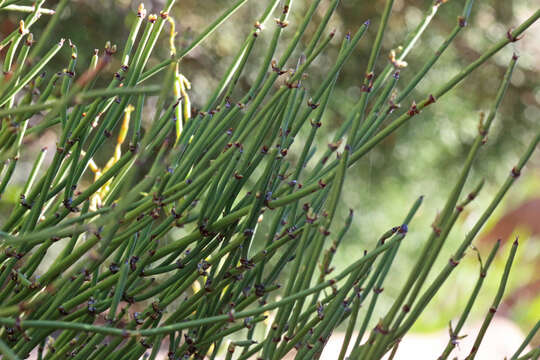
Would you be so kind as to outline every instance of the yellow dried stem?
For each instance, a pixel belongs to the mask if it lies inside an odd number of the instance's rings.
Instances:
[[[183,98],[183,114],[186,121],[191,117],[191,105],[189,97],[187,90],[191,89],[191,84],[189,81],[183,74],[179,73],[180,81],[180,92]]]
[[[101,172],[100,171],[100,170],[96,163],[92,160],[94,159],[90,159],[88,165],[91,171],[95,173]]]
[[[117,146],[123,144],[126,138],[128,132],[130,119],[131,117],[131,113],[136,109],[131,105],[132,104],[128,105],[124,111],[125,113],[123,121],[117,139]]]
[[[124,111],[124,117],[121,125],[113,155],[109,159],[103,169],[100,169],[94,161],[91,158],[89,162],[89,167],[92,172],[94,172],[94,182],[98,180],[104,172],[108,171],[116,162],[118,162],[122,154],[121,147],[125,140],[129,129],[129,125],[131,117],[131,113],[136,109],[132,105],[128,105]],[[95,211],[101,206],[102,199],[104,199],[110,190],[110,185],[115,177],[113,177],[106,182],[91,198],[90,206],[90,210]]]
[[[166,18],[170,25],[169,42],[171,57],[173,57],[176,55],[175,38],[177,34],[175,30],[175,23],[174,19],[170,16]]]
[[[188,121],[191,116],[191,104],[189,96],[187,90],[191,89],[191,83],[184,75],[180,73],[179,68],[178,62],[176,65],[174,85],[174,96],[178,99],[180,99],[178,104],[175,110],[176,122],[176,142],[179,139],[184,125]],[[180,106],[182,106],[182,111],[180,111]]]

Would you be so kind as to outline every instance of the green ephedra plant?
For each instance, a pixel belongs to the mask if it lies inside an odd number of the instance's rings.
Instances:
[[[95,51],[89,64],[79,64],[76,44],[56,38],[55,27],[69,0],[60,0],[55,11],[46,8],[45,0],[27,1],[0,0],[0,15],[14,10],[22,14],[19,27],[0,42],[5,52],[0,90],[0,193],[5,195],[22,153],[28,152],[24,139],[53,129],[59,136],[48,167],[43,166],[47,150],[36,153],[34,165],[27,173],[16,204],[4,216],[0,236],[0,351],[5,359],[84,359],[155,359],[161,349],[172,359],[248,359],[317,358],[335,329],[342,325],[346,336],[337,359],[379,359],[389,352],[393,358],[401,341],[455,269],[477,235],[517,178],[540,141],[538,130],[523,155],[446,265],[438,270],[434,264],[460,213],[482,188],[482,182],[465,191],[469,173],[493,123],[518,58],[513,55],[489,113],[480,121],[478,132],[445,203],[390,309],[377,308],[377,299],[423,197],[419,197],[403,215],[402,223],[373,238],[371,250],[359,254],[341,273],[332,273],[332,261],[352,221],[352,210],[345,224],[334,224],[348,169],[407,121],[414,121],[425,107],[432,106],[505,46],[520,39],[521,34],[540,17],[540,10],[509,31],[470,64],[411,105],[399,104],[414,90],[453,41],[465,28],[475,1],[467,0],[453,30],[408,84],[396,88],[406,58],[444,1],[435,1],[381,73],[374,72],[393,2],[386,0],[382,18],[366,22],[339,40],[326,28],[340,0],[312,0],[299,23],[287,22],[296,5],[294,0],[266,0],[259,18],[233,57],[220,60],[231,64],[200,110],[194,112],[189,97],[190,82],[181,72],[182,60],[248,0],[237,0],[184,48],[176,49],[174,22],[169,14],[175,1],[168,0],[160,13],[147,15],[142,4],[123,46],[107,44],[104,51]],[[368,31],[376,32],[361,81],[361,92],[332,144],[319,159],[313,144],[342,69]],[[481,266],[477,284],[457,324],[451,328],[448,346],[441,350],[440,360],[450,357],[498,247],[498,242]],[[324,53],[331,41],[340,41],[339,53],[318,84],[309,84],[305,77],[315,59]],[[473,359],[502,297],[518,243],[513,244],[496,296],[467,359]],[[239,95],[239,80],[253,60],[254,49],[266,31],[271,36],[249,90]],[[171,57],[151,68],[149,62],[157,43],[164,38],[169,42]],[[524,353],[540,322],[511,359],[539,358],[539,349]],[[110,143],[110,158],[101,168],[93,158]],[[40,35],[29,32],[41,15],[49,19]],[[291,158],[291,147],[302,132],[300,150]],[[110,81],[102,74],[112,65],[119,66]],[[319,22],[312,18],[323,2],[326,10]],[[53,62],[67,64],[50,75]],[[305,40],[307,26],[315,28]],[[47,50],[50,39],[59,42]]]

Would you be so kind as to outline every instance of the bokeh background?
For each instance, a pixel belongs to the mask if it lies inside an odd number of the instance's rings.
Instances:
[[[486,184],[481,194],[468,208],[451,234],[435,268],[440,268],[486,206],[540,125],[540,24],[534,24],[522,40],[505,48],[434,106],[428,108],[387,139],[358,164],[347,178],[343,206],[335,226],[341,226],[350,207],[356,210],[353,225],[335,259],[337,269],[347,265],[389,228],[398,224],[416,197],[424,194],[424,204],[413,222],[395,267],[386,284],[380,306],[387,306],[400,287],[430,231],[430,226],[454,183],[476,132],[480,112],[489,109],[513,51],[520,55],[517,68],[489,137],[474,166],[466,191],[484,177]],[[537,151],[519,180],[509,193],[474,244],[485,257],[493,242],[500,237],[505,243],[519,233],[521,245],[499,315],[510,319],[525,331],[540,318],[540,157]],[[344,68],[317,139],[319,152],[324,150],[359,95],[363,73],[384,5],[384,0],[368,1],[343,0],[329,27],[338,30],[332,45],[314,65],[305,83],[307,88],[315,87],[319,78],[335,59],[341,37],[349,30],[354,31],[367,19],[372,19],[372,26],[353,57]],[[468,27],[462,31],[438,63],[402,105],[406,109],[413,100],[423,98],[477,57],[493,43],[504,37],[509,28],[520,23],[538,8],[538,1],[485,0],[476,2]],[[138,3],[130,0],[73,0],[64,12],[55,35],[72,39],[79,49],[78,73],[84,72],[94,48],[102,48],[107,40],[121,47],[127,37]],[[191,98],[195,107],[201,106],[255,21],[266,1],[250,0],[212,36],[182,60],[182,71],[192,82]],[[468,255],[421,318],[414,330],[420,332],[439,331],[447,326],[449,320],[459,315],[477,278],[478,266],[475,253],[470,250]],[[430,26],[407,59],[408,67],[403,69],[398,87],[405,85],[451,31],[462,8],[464,0],[451,0],[442,5]],[[181,0],[173,9],[172,15],[177,24],[177,48],[187,44],[230,4],[231,0]],[[433,1],[396,0],[376,69],[380,70],[386,65],[388,52],[401,44],[407,33],[417,25]],[[495,293],[509,247],[503,246],[488,276],[481,296],[473,310],[472,321],[482,318]],[[269,36],[263,31],[262,41],[258,44],[247,71],[241,79],[238,94],[249,87]],[[309,1],[294,1],[286,38],[291,36]],[[1,14],[0,37],[6,36],[18,24],[19,14]],[[31,168],[31,151],[23,156],[18,172],[22,183],[11,183],[11,191],[22,185],[25,169]],[[164,36],[150,64],[156,64],[169,56],[169,47]],[[53,129],[28,143],[37,148],[56,137]],[[48,71],[57,71],[67,65],[68,49],[63,56],[57,58]],[[159,12],[163,1],[143,1],[150,12]],[[48,21],[45,15],[32,29],[37,38]],[[0,210],[8,209],[12,201],[9,190],[0,203]],[[314,24],[318,23],[329,1],[325,1],[315,17]],[[308,31],[300,50],[306,46],[314,26]],[[47,1],[45,6],[53,8],[56,1]],[[104,159],[111,153],[104,148]]]

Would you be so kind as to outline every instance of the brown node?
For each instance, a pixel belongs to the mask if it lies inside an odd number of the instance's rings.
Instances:
[[[30,33],[27,37],[25,41],[26,46],[32,46],[33,42],[34,44],[33,35]],[[73,53],[72,56],[73,58]]]
[[[22,20],[20,20],[19,25],[19,33],[23,35],[27,33],[28,31],[25,27],[24,21]]]
[[[272,71],[276,72],[278,75],[282,75],[286,73],[288,71],[284,70],[283,70],[278,67],[277,66],[277,61],[272,59],[271,64]]]
[[[425,107],[426,107],[436,102],[436,98],[431,94],[430,94],[427,101],[426,102],[424,106]]]
[[[398,79],[399,77],[399,69],[401,69],[407,67],[407,62],[401,60],[396,58],[396,52],[395,50],[391,50],[389,54],[389,60],[393,67],[397,70],[394,74],[394,78]]]
[[[419,110],[415,101],[413,101],[410,108],[407,113],[410,117],[415,116],[413,115],[419,114],[420,111]]]
[[[288,26],[288,21],[284,20],[283,21],[279,19],[275,19],[276,23],[279,27],[284,28]]]
[[[365,75],[365,79],[367,82],[362,85],[361,90],[363,92],[371,92],[373,84],[374,74],[375,73],[371,72]]]
[[[310,106],[313,110],[317,108],[320,104],[321,103],[314,103],[312,99],[313,98],[309,98],[307,102],[308,106]]]
[[[514,36],[512,33],[513,28],[511,28],[507,31],[506,35],[509,41],[512,42],[516,42],[520,40],[524,37],[524,35],[520,36]],[[514,55],[515,57],[515,54]]]
[[[378,323],[374,329],[374,331],[378,332],[383,335],[385,335],[389,333],[389,331],[383,328],[382,324],[380,323]]]
[[[399,108],[399,105],[394,103],[392,100],[389,100],[389,106],[387,112],[387,114],[389,114],[393,112],[395,110]]]
[[[311,126],[315,128],[320,128],[322,124],[319,120],[319,122],[314,122],[314,121],[310,119]]]
[[[137,17],[142,18],[144,18],[146,15],[146,10],[143,3],[142,3],[138,6]]]
[[[234,313],[235,313],[234,309],[231,309],[228,313],[228,322],[232,322],[231,323],[235,322],[235,318]]]
[[[330,235],[330,231],[327,229],[321,226],[319,229],[320,232],[325,236],[326,236]]]
[[[309,224],[313,224],[317,219],[317,215],[315,213],[312,218],[311,216],[310,218],[309,214],[306,214],[306,222],[311,223]]]

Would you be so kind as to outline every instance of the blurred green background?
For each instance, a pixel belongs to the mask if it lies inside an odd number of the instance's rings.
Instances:
[[[487,182],[478,199],[469,206],[449,238],[432,275],[443,265],[486,206],[540,125],[540,40],[540,24],[534,24],[523,39],[507,47],[435,105],[428,108],[387,139],[355,166],[347,178],[343,206],[335,226],[341,226],[350,207],[356,210],[353,225],[335,259],[335,266],[340,270],[356,258],[390,227],[398,225],[413,201],[420,195],[425,195],[424,205],[413,222],[395,267],[385,286],[381,306],[387,306],[400,287],[430,231],[430,226],[456,179],[477,130],[479,112],[488,109],[493,102],[499,82],[514,51],[520,55],[516,71],[486,144],[481,151],[466,189],[467,193],[483,177]],[[506,240],[519,233],[521,246],[500,313],[514,320],[525,330],[540,318],[540,156],[536,152],[523,174],[491,219],[476,243],[484,257],[498,236]],[[367,19],[372,19],[372,26],[353,57],[345,66],[318,135],[318,152],[323,152],[360,93],[360,87],[371,43],[374,39],[384,1],[343,0],[329,27],[337,29],[337,35],[331,46],[312,67],[305,82],[307,88],[315,87],[319,78],[335,59],[341,38],[348,30],[354,31]],[[536,10],[538,3],[532,0],[510,1],[476,1],[470,22],[413,94],[401,104],[406,109],[414,99],[423,98],[477,57],[494,42],[502,38],[510,27],[518,24]],[[129,0],[105,1],[100,0],[70,1],[56,32],[56,38],[69,37],[79,48],[78,74],[85,70],[94,48],[101,48],[109,40],[122,48],[139,3]],[[266,2],[250,0],[213,35],[182,60],[182,71],[192,82],[191,96],[194,107],[202,106],[206,97],[232,59]],[[477,278],[478,266],[475,253],[471,251],[449,280],[416,327],[416,331],[431,331],[442,328],[460,313]],[[401,73],[400,85],[404,86],[451,31],[462,8],[464,0],[450,0],[442,6],[428,29],[406,60],[409,65]],[[171,15],[177,23],[177,48],[187,44],[230,4],[231,0],[182,0],[175,6]],[[400,45],[407,33],[417,25],[433,2],[417,0],[396,0],[376,69],[381,70],[387,63],[388,51]],[[473,319],[483,316],[494,296],[509,248],[504,245],[486,281],[482,295],[474,308]],[[247,89],[261,60],[270,33],[263,31],[262,41],[258,44],[247,71],[241,80],[237,94]],[[309,1],[295,1],[285,38],[291,36]],[[4,37],[17,26],[20,14],[12,13],[8,16],[3,13],[0,23],[0,36]],[[164,37],[150,64],[156,64],[169,56],[168,38]],[[299,49],[304,49],[329,2],[324,1]],[[65,50],[48,71],[58,71],[67,65],[69,50]],[[149,12],[160,12],[163,1],[144,1]],[[18,172],[21,178],[31,165],[32,153],[22,155],[27,162]],[[37,38],[48,20],[45,15],[32,30]],[[36,147],[54,135],[46,134],[33,140]],[[0,205],[3,210],[11,200],[8,195]],[[54,8],[57,1],[46,1],[46,7]],[[118,66],[109,66],[111,73]]]

